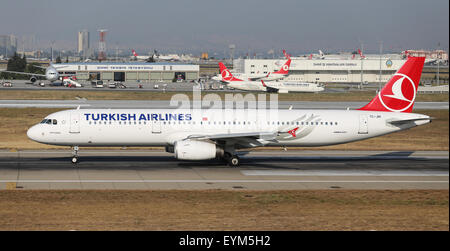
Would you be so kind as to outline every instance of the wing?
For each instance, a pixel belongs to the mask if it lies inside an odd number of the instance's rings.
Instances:
[[[279,90],[280,89],[269,86],[266,84],[265,83],[263,80],[261,80],[261,84],[264,85],[262,86],[266,88],[267,92],[273,92],[277,93]]]
[[[249,133],[237,133],[223,134],[201,135],[191,135],[184,139],[199,140],[210,140],[219,143],[227,145],[234,145],[236,149],[243,148],[247,148],[263,146],[271,142],[276,141],[276,137],[279,136],[277,132],[253,132]]]
[[[20,74],[24,75],[37,76],[46,77],[46,75],[40,74],[28,73],[24,72],[8,71],[4,70],[6,71],[0,71],[1,74],[2,72],[9,73]]]
[[[262,76],[261,77],[257,77],[247,78],[251,81],[257,81],[266,77],[267,76]]]

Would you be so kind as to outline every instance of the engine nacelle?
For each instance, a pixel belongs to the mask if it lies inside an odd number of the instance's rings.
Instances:
[[[224,153],[223,149],[222,149],[213,143],[203,141],[189,140],[184,140],[180,141],[176,141],[174,145],[174,151],[176,159],[185,160],[204,160],[213,159],[217,157],[222,157]]]
[[[33,83],[37,81],[37,78],[34,76],[33,76],[30,78],[30,82]]]

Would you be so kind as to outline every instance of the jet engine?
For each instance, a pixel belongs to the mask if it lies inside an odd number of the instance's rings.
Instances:
[[[217,146],[216,144],[209,142],[193,140],[184,140],[180,141],[176,141],[174,145],[174,149],[175,157],[181,160],[202,160],[213,159],[217,157],[223,157],[224,153],[223,149]]]
[[[33,76],[30,78],[30,82],[33,83],[37,81],[37,78],[34,76]]]

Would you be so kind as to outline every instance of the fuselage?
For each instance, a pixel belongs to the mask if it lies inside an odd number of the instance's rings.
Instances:
[[[57,70],[57,69],[52,66],[49,66],[46,70],[45,75],[46,79],[52,82],[58,80],[59,76],[59,74]]]
[[[236,73],[232,73],[234,77],[240,79],[244,81],[251,81],[256,79],[260,80],[269,81],[279,80],[284,78],[288,76],[288,74],[276,74],[272,73],[260,74],[254,74]],[[221,74],[215,75],[217,76],[212,77],[213,80],[218,81],[222,81],[223,79]]]
[[[250,91],[262,91],[266,92],[271,91],[282,93],[295,92],[320,92],[324,90],[324,88],[315,83],[297,82],[286,82],[282,81],[266,82],[264,84],[260,81],[234,81],[227,83],[228,86],[236,89]]]
[[[255,146],[321,146],[338,144],[361,140],[403,130],[430,122],[430,117],[421,114],[351,110],[255,110],[243,109],[232,110],[212,109],[206,110],[184,109],[81,109],[61,111],[48,115],[42,122],[30,128],[27,133],[28,137],[37,142],[54,145],[73,146],[166,146],[195,135],[208,135],[250,133],[274,133],[277,137],[268,139],[260,138]],[[397,120],[415,120],[401,125],[394,125],[388,122]]]

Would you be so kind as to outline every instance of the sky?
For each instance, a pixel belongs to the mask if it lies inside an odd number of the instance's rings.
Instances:
[[[235,44],[237,53],[263,53],[272,49],[281,54],[281,49],[285,49],[293,54],[315,52],[320,49],[326,52],[351,51],[355,50],[363,45],[366,52],[377,53],[382,40],[384,51],[398,51],[406,49],[434,49],[438,47],[448,50],[449,44],[449,0],[443,0],[315,0],[308,1],[292,0],[167,0],[161,1],[137,0],[0,0],[0,34],[14,34],[19,37],[35,35],[38,47],[49,47],[53,41],[55,49],[75,50],[77,42],[77,31],[87,29],[90,33],[92,47],[98,48],[98,29],[107,29],[106,44],[108,49],[121,48],[135,48],[139,52],[156,49],[161,52],[191,52],[228,53],[230,44]]]

